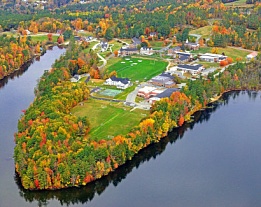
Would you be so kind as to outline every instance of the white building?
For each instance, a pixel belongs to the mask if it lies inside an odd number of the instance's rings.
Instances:
[[[188,72],[194,75],[198,74],[199,73],[204,69],[203,65],[199,64],[189,65],[185,64],[181,64],[177,66],[178,71],[179,70],[182,70],[184,72]]]
[[[257,52],[252,52],[252,53],[247,55],[246,57],[248,61],[255,59],[256,59],[256,58],[258,54]]]
[[[199,58],[201,61],[210,62],[219,62],[226,59],[228,57],[226,56],[218,54],[206,53],[202,55],[201,54]]]
[[[153,53],[153,49],[148,47],[141,47],[140,52],[141,55],[152,55]]]
[[[129,87],[130,85],[131,87],[131,83],[128,78],[118,78],[114,76],[111,77],[107,79],[106,80],[104,83],[106,85],[116,86],[117,88],[121,89],[125,89]]]

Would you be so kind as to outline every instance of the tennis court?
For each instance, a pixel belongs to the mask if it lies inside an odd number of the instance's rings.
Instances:
[[[106,89],[104,90],[99,92],[100,95],[105,96],[114,97],[123,91],[120,90],[112,89]]]

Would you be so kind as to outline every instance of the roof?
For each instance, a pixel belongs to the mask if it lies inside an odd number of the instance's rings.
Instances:
[[[139,89],[138,92],[139,93],[149,93],[155,90],[156,90],[156,88],[152,86],[144,86],[144,87]]]
[[[193,65],[181,64],[177,66],[179,67],[177,68],[182,68],[190,70],[197,70],[204,65],[199,64],[195,65]]]
[[[249,54],[246,56],[249,58],[251,58],[255,57],[259,54],[257,52],[253,52]]]
[[[171,96],[173,92],[178,91],[178,89],[176,88],[170,88],[161,93],[157,95],[156,96],[156,97],[161,98],[170,97]]]
[[[129,80],[128,78],[118,78],[114,76],[113,76],[109,78],[111,79],[111,80],[116,82],[120,82],[124,84],[128,84]]]
[[[85,83],[89,82],[90,78],[90,76],[88,76],[85,81]]]
[[[189,59],[190,56],[184,55],[180,55],[179,58],[179,60],[183,61]]]
[[[135,37],[132,38],[133,43],[137,45],[137,44],[141,44],[141,43],[140,39],[139,39]]]
[[[202,55],[201,54],[201,58],[202,56],[207,57],[213,57],[217,58],[228,57],[223,55],[210,53],[206,53]]]
[[[171,74],[167,72],[163,72],[163,73],[159,75],[162,76],[170,78],[170,79],[174,79],[174,78]]]
[[[107,48],[108,44],[108,42],[101,42],[101,47],[103,48]]]
[[[153,79],[150,79],[155,81],[156,80],[160,81],[165,80],[173,80],[174,78],[171,74],[167,72],[163,72],[163,73],[152,78]]]
[[[80,75],[76,74],[72,77],[75,78],[77,80],[78,80],[82,77]]]

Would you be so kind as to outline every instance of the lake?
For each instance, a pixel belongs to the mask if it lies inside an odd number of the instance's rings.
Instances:
[[[65,50],[55,47],[40,58],[40,61],[34,61],[24,73],[7,80],[0,89],[0,127],[1,131],[0,146],[0,167],[1,171],[0,184],[0,207],[18,207],[45,206],[51,207],[66,206],[93,206],[98,207],[102,206],[123,207],[144,206],[155,207],[162,206],[166,207],[197,206],[224,206],[228,207],[253,206],[261,206],[261,158],[260,154],[261,144],[260,128],[261,118],[261,93],[253,92],[234,92],[224,95],[223,99],[208,109],[196,113],[194,117],[195,121],[175,130],[160,142],[150,146],[143,150],[131,160],[114,172],[103,178],[80,188],[73,188],[55,191],[46,191],[32,192],[23,190],[19,183],[19,179],[15,176],[13,156],[14,140],[13,135],[17,129],[17,122],[22,113],[21,110],[26,109],[34,98],[34,88],[37,84],[37,80]]]

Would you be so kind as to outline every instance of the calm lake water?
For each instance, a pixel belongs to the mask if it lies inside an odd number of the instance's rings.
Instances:
[[[24,191],[19,184],[14,174],[13,151],[14,145],[13,136],[17,128],[17,121],[21,114],[21,109],[26,109],[34,97],[33,91],[38,79],[42,74],[44,70],[49,69],[51,65],[64,51],[54,48],[42,57],[40,62],[34,62],[24,74],[11,80],[0,89],[0,128],[1,132],[0,145],[0,167],[1,171],[0,184],[0,207],[23,207],[40,206],[57,207],[61,206],[126,207],[142,206],[157,207],[180,207],[187,206],[218,207],[222,206],[231,207],[240,207],[261,206],[261,158],[260,154],[261,144],[260,128],[261,118],[261,93],[251,92],[235,92],[225,95],[223,101],[215,104],[212,108],[196,113],[194,123],[188,124],[170,134],[158,144],[152,145],[142,151],[130,161],[116,171],[99,180],[81,188],[74,188],[56,191],[46,191],[36,192]]]

